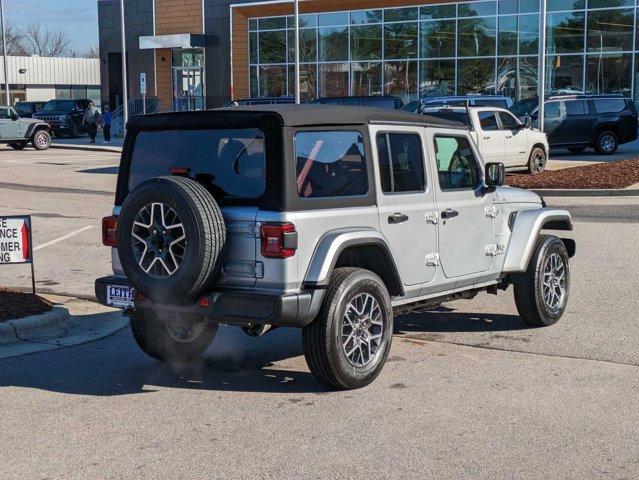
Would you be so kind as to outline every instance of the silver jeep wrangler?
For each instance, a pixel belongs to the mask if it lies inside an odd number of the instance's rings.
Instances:
[[[129,124],[120,169],[113,216],[103,219],[103,243],[113,247],[114,276],[96,280],[96,295],[103,303],[124,308],[130,316],[133,334],[141,349],[159,360],[186,361],[203,353],[213,340],[219,324],[237,325],[256,337],[277,326],[302,328],[303,350],[311,372],[328,386],[345,390],[365,386],[374,380],[384,366],[391,345],[394,315],[437,306],[442,302],[471,297],[482,291],[494,293],[512,284],[520,317],[531,326],[548,326],[558,321],[566,308],[570,288],[569,259],[575,252],[575,241],[546,234],[541,230],[572,230],[571,216],[568,211],[547,209],[537,194],[503,186],[504,166],[497,163],[484,165],[465,125],[406,112],[356,107],[273,105],[135,117]]]

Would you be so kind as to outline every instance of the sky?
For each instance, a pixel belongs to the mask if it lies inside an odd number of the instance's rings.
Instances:
[[[97,0],[2,0],[7,24],[24,26],[34,22],[47,27],[66,31],[72,41],[71,48],[78,54],[85,53],[91,46],[98,43],[98,33]]]

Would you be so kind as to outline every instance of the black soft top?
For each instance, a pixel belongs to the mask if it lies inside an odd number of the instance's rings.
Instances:
[[[461,129],[467,129],[464,125],[458,122],[397,110],[369,107],[309,104],[278,104],[273,105],[258,105],[223,108],[203,111],[166,113],[133,117],[126,128],[133,131],[152,130],[198,129],[205,128],[262,128],[343,125],[361,125],[373,123],[392,123]]]

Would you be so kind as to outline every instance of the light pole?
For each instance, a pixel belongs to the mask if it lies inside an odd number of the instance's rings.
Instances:
[[[3,0],[0,0],[0,20],[2,31],[3,62],[4,66],[5,88],[5,97],[6,105],[10,107],[10,93],[9,89],[8,68],[8,59],[6,38],[5,27],[4,10],[3,5]]]
[[[299,0],[294,0],[295,41],[295,104],[301,104],[300,79],[300,69],[299,40]]]
[[[545,83],[546,75],[545,71],[546,49],[546,28],[547,30],[546,13],[547,4],[546,0],[540,0],[540,33],[539,44],[538,73],[538,122],[539,130],[544,132]]]
[[[123,131],[126,130],[126,125],[128,121],[128,96],[127,73],[126,50],[125,18],[124,0],[120,0],[121,31],[122,69],[123,95]]]

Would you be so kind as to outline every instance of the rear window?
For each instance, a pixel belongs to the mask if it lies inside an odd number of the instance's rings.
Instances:
[[[265,190],[265,168],[264,135],[260,129],[229,129],[227,130],[186,130],[164,131],[142,131],[137,136],[131,160],[128,188],[130,192],[143,181],[155,177],[169,175],[172,167],[183,167],[190,169],[189,175],[204,184],[215,196],[217,200],[232,199],[255,199],[261,197]]]
[[[364,101],[364,105],[372,107],[384,108],[395,109],[396,107],[396,103],[394,99],[384,98],[380,98],[378,99],[367,99]]]
[[[618,113],[626,109],[626,101],[620,98],[618,99],[614,99],[602,99],[594,100],[594,106],[597,113]]]
[[[362,134],[357,131],[302,131],[295,134],[296,178],[298,195],[302,198],[320,198],[358,196],[365,195],[368,189],[365,151]]]
[[[429,112],[425,112],[424,114],[429,116],[433,116],[439,118],[452,121],[460,122],[467,126],[467,127],[471,127],[471,123],[467,112],[457,112],[443,109],[445,110]]]

